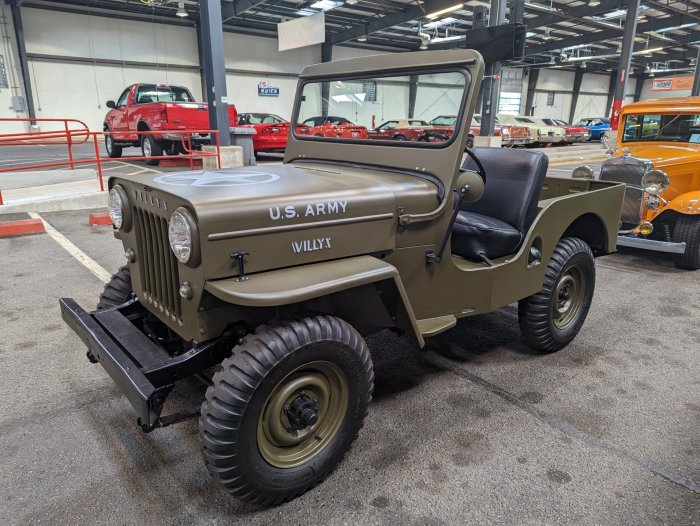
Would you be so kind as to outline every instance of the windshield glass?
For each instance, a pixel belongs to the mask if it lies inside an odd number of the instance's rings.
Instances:
[[[664,142],[700,143],[700,114],[670,114],[666,115],[654,114],[641,114],[637,115],[626,115],[624,125],[623,142],[649,142],[653,141]]]
[[[311,139],[315,137],[343,141],[355,141],[405,143],[418,143],[423,146],[437,142],[445,145],[451,141],[468,85],[465,75],[460,72],[441,72],[400,76],[377,77],[354,79],[339,79],[330,81],[308,82],[303,86],[297,121],[309,127],[308,132],[298,129],[294,130],[297,136]],[[429,120],[434,125],[445,125],[449,130],[417,130],[421,133],[383,134],[369,130],[409,127],[424,127]],[[375,128],[376,124],[381,124],[380,128]]]

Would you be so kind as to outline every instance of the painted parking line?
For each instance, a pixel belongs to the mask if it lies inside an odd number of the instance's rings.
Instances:
[[[106,284],[111,280],[111,274],[100,265],[81,250],[62,234],[52,226],[37,213],[31,212],[28,215],[33,219],[38,219],[42,221],[44,225],[47,234],[63,248],[73,257],[93,274],[102,282]]]

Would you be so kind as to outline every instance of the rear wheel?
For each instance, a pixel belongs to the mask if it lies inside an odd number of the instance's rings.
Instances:
[[[159,159],[151,159],[151,157],[159,157],[163,155],[163,149],[161,145],[153,136],[149,135],[144,135],[142,141],[142,153],[146,160],[147,165],[159,165]]]
[[[405,141],[407,140],[405,136],[400,134],[399,134],[395,136],[394,137],[393,139],[397,141]]]
[[[216,373],[202,406],[200,428],[205,463],[213,478],[239,499],[261,505],[274,505],[298,496],[313,487],[329,474],[342,459],[359,432],[368,409],[373,387],[372,363],[367,346],[357,331],[340,319],[328,316],[316,316],[262,329],[233,350],[231,357],[224,360],[221,371]]]
[[[693,216],[681,215],[676,219],[672,237],[674,242],[686,242],[685,254],[674,254],[674,261],[677,267],[690,270],[696,270],[700,269],[700,216]]]
[[[105,147],[108,157],[113,158],[120,158],[122,155],[122,146],[116,145],[114,139],[112,135],[107,133],[105,135]],[[105,132],[109,131],[108,128]]]
[[[580,239],[571,237],[561,239],[555,248],[545,274],[545,279],[541,291],[519,302],[518,314],[521,331],[531,346],[545,352],[553,352],[561,349],[571,342],[578,333],[584,322],[591,304],[595,285],[595,267],[593,254],[589,246]]]

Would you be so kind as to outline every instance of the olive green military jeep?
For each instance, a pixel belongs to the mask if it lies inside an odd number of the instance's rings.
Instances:
[[[374,56],[307,67],[301,74],[293,112],[294,124],[318,115],[338,115],[355,124],[328,127],[323,136],[302,135],[292,126],[283,164],[216,171],[110,178],[109,206],[116,237],[123,242],[127,263],[107,285],[94,312],[85,311],[71,299],[60,299],[63,317],[87,346],[90,362],[99,362],[132,403],[144,432],[166,426],[189,415],[181,413],[160,416],[167,396],[178,381],[195,376],[209,385],[199,413],[203,458],[213,478],[239,499],[270,505],[295,497],[317,484],[332,471],[355,439],[367,414],[373,387],[373,364],[363,336],[388,328],[407,333],[423,348],[425,339],[454,327],[459,318],[486,313],[518,301],[520,325],[526,341],[546,353],[561,349],[577,335],[591,305],[595,280],[594,257],[614,252],[625,186],[619,183],[546,177],[548,161],[542,153],[484,148],[463,153],[484,68],[480,54],[465,49]],[[434,141],[367,140],[354,132],[377,117],[429,119],[440,114],[460,115],[453,135]]]

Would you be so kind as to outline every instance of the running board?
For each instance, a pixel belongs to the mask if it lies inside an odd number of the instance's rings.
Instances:
[[[685,253],[687,243],[683,242],[676,243],[629,236],[618,236],[617,241],[617,245],[661,252],[682,254]]]

